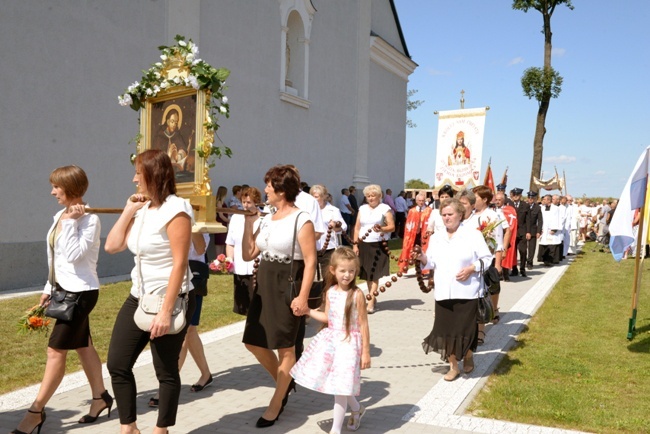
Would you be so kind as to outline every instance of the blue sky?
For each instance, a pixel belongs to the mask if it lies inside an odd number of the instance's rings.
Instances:
[[[482,174],[490,157],[496,183],[508,166],[508,189],[519,187],[528,190],[533,151],[533,141],[538,103],[523,96],[520,80],[525,68],[543,65],[542,15],[533,9],[526,13],[512,10],[512,0],[461,0],[447,1],[425,0],[394,0],[411,58],[420,65],[410,77],[409,88],[419,90],[415,98],[426,101],[417,110],[408,113],[417,128],[407,128],[405,179],[419,178],[428,183],[433,183],[438,118],[433,111],[460,109],[460,91],[465,89],[465,108],[490,106],[486,119]],[[577,195],[618,197],[640,154],[650,143],[648,132],[650,125],[650,1],[573,0],[574,11],[563,5],[557,8],[552,18],[553,48],[552,66],[564,77],[561,96],[552,100],[547,118],[542,169],[545,178],[551,178],[556,167],[560,175],[565,171],[569,194]]]

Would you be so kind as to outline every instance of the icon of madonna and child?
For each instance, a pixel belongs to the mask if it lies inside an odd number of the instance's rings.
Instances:
[[[465,136],[463,131],[459,131],[456,136],[456,140],[454,146],[453,144],[451,153],[448,157],[448,166],[457,165],[463,165],[470,164],[470,159],[471,155],[470,150],[465,143]]]
[[[152,135],[151,148],[165,151],[171,158],[177,182],[193,182],[195,169],[195,151],[193,141],[195,135],[196,115],[196,98],[194,95],[154,104],[152,108]]]

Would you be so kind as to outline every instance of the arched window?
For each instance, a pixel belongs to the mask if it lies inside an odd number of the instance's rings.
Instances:
[[[316,11],[310,0],[280,0],[282,24],[280,61],[281,59],[280,95],[281,99],[305,108],[309,107],[308,95],[309,73],[309,47],[311,27],[313,16]]]

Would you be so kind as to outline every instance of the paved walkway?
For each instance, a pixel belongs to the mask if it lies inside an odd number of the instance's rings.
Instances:
[[[421,347],[422,338],[429,334],[433,323],[433,294],[422,294],[414,277],[402,278],[379,297],[378,311],[370,317],[372,369],[362,371],[361,401],[368,409],[358,433],[376,433],[390,432],[414,434],[435,433],[566,433],[570,431],[472,417],[463,414],[463,410],[482,386],[502,356],[568,267],[565,263],[549,269],[538,267],[529,272],[528,278],[513,277],[511,282],[502,283],[500,324],[488,327],[486,342],[475,355],[476,370],[470,375],[464,375],[452,383],[441,379],[448,369],[436,354],[425,355]],[[176,433],[260,433],[254,423],[263,412],[271,396],[273,384],[270,378],[241,343],[243,321],[202,335],[206,354],[215,378],[213,385],[198,393],[191,393],[188,388],[198,377],[198,371],[190,356],[181,374],[183,385],[177,423],[169,432]],[[119,433],[119,423],[115,407],[109,420],[105,414],[92,426],[79,425],[76,421],[88,410],[90,392],[82,372],[67,376],[46,408],[47,418],[43,433],[59,433],[77,430],[95,433]],[[263,431],[267,434],[292,433],[328,433],[331,427],[333,400],[331,396],[319,394],[298,386],[298,392],[291,395],[286,409],[274,426]],[[139,359],[134,372],[138,382],[138,425],[143,433],[150,432],[156,421],[156,411],[147,407],[148,398],[155,393],[157,384],[148,350]],[[16,426],[38,389],[38,384],[0,397],[0,430],[8,432]],[[311,323],[307,335],[313,336],[315,328]]]

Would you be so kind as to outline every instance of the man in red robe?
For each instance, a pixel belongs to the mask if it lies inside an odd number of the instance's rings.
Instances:
[[[516,209],[512,206],[506,203],[505,193],[499,192],[495,196],[495,203],[497,208],[503,215],[511,230],[510,234],[517,234],[517,224],[518,222]],[[504,281],[509,281],[509,273],[512,268],[517,265],[517,246],[512,235],[510,240],[504,239],[504,247],[508,246],[506,251],[502,258],[502,262],[501,262],[503,278]]]
[[[428,222],[432,209],[425,205],[425,193],[419,193],[415,198],[416,205],[409,210],[406,220],[403,240],[402,251],[399,259],[399,263],[402,271],[405,272],[408,268],[408,261],[414,246],[418,245],[422,247],[422,251],[425,252],[428,245],[429,238],[426,234],[427,230]]]

